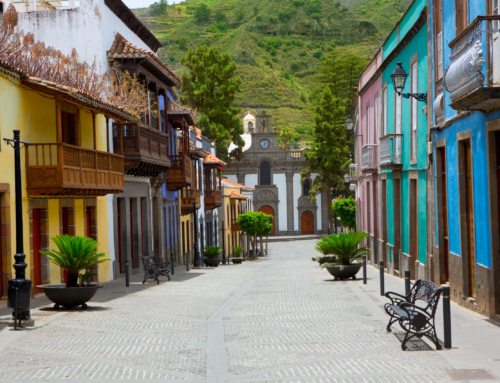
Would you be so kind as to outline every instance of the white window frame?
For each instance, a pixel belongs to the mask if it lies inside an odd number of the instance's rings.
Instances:
[[[366,134],[367,144],[370,144],[370,118],[369,103],[367,103],[366,108]]]
[[[384,136],[387,134],[387,130],[388,106],[388,88],[386,83],[383,88],[383,102],[382,123],[382,136]]]
[[[378,96],[376,96],[374,100],[374,134],[373,136],[376,141],[376,139],[378,131]]]
[[[410,150],[411,157],[411,161],[417,161],[417,157],[418,129],[418,100],[411,96],[411,119],[410,123],[411,129],[411,152]],[[414,61],[411,66],[410,78],[411,84],[411,93],[418,93],[418,61]]]

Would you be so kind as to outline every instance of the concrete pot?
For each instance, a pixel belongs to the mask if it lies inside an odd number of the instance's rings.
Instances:
[[[349,278],[356,279],[356,274],[358,273],[362,266],[362,264],[358,264],[354,265],[348,266],[343,266],[325,267],[330,274],[334,277],[334,280],[347,279]]]
[[[243,260],[242,258],[233,258],[229,259],[231,260],[233,264],[241,264]]]
[[[204,258],[204,262],[207,267],[218,267],[222,260],[218,258],[211,259],[207,258]]]
[[[81,305],[83,309],[87,308],[86,302],[88,302],[95,294],[98,289],[104,287],[101,285],[93,284],[82,287],[68,287],[64,284],[58,284],[56,285],[41,285],[36,287],[43,290],[45,294],[51,301],[55,303],[54,308],[57,309],[61,306],[68,308],[75,307]]]

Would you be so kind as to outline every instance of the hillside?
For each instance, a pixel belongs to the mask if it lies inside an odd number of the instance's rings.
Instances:
[[[183,70],[180,59],[190,47],[206,44],[229,52],[238,66],[238,74],[242,79],[242,86],[236,98],[236,104],[242,108],[242,115],[264,109],[273,114],[273,123],[277,129],[288,125],[294,132],[294,142],[306,146],[309,142],[313,119],[313,104],[320,86],[314,79],[315,71],[323,56],[334,50],[341,52],[353,52],[369,60],[373,55],[406,9],[411,0],[198,0],[187,0],[182,3],[166,7],[166,12],[150,8],[133,10],[165,46],[158,52],[160,58],[180,74]],[[206,4],[211,15],[200,21],[195,15],[201,4]]]

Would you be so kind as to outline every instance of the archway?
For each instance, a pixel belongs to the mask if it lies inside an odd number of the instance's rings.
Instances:
[[[312,212],[308,210],[307,210],[302,213],[301,220],[301,228],[302,234],[314,234],[314,216]]]
[[[272,215],[274,218],[274,209],[271,207],[267,205],[263,206],[257,211],[270,215]],[[273,219],[272,228],[270,235],[274,235],[275,233],[275,222]]]

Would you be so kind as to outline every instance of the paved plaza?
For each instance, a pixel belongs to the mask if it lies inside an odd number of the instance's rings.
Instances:
[[[368,285],[363,285],[361,280],[336,282],[312,260],[314,241],[270,243],[268,257],[238,265],[223,266],[213,269],[193,270],[179,278],[130,293],[118,288],[113,299],[95,298],[86,311],[79,309],[55,311],[48,305],[32,309],[37,327],[15,332],[4,326],[0,331],[0,382],[46,382],[59,381],[84,382],[106,382],[119,380],[160,382],[178,380],[193,382],[430,382],[456,381],[469,382],[495,381],[500,374],[500,327],[484,317],[452,304],[453,349],[442,351],[402,351],[397,337],[384,331],[388,320],[381,306],[387,301],[379,295],[378,270],[370,266]],[[403,280],[386,275],[387,290],[404,291]],[[442,339],[442,326],[440,320],[438,336]]]

